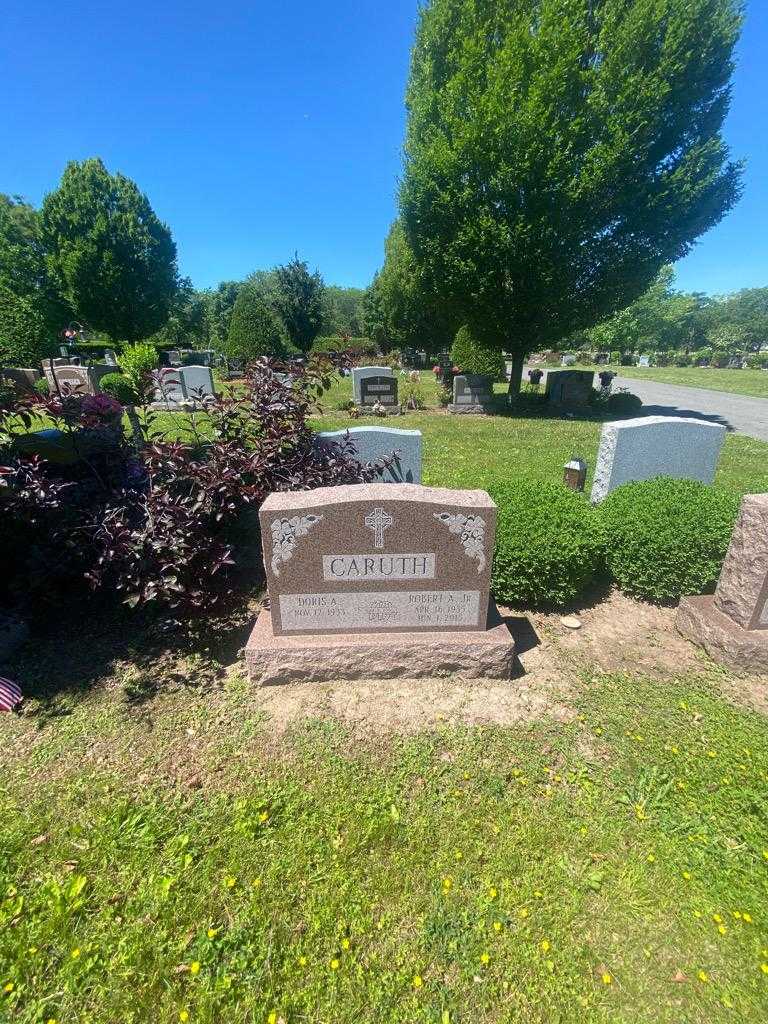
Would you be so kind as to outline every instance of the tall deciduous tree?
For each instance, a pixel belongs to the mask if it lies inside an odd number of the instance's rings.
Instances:
[[[450,349],[459,324],[451,320],[449,312],[429,287],[424,274],[415,260],[400,220],[393,223],[385,243],[385,262],[378,279],[382,308],[387,326],[390,346],[424,348],[431,354]]]
[[[421,12],[407,96],[408,124],[400,202],[409,244],[435,291],[467,322],[515,356],[510,393],[518,391],[524,356],[535,348],[596,323],[644,293],[662,266],[687,254],[695,239],[719,221],[739,198],[741,167],[730,162],[720,132],[728,107],[732,54],[741,24],[740,0],[431,0]]]
[[[297,253],[287,265],[276,267],[273,300],[276,310],[284,324],[291,342],[300,352],[308,352],[322,325],[324,308],[324,283],[319,272],[310,273],[306,262],[300,260]]]
[[[42,206],[42,226],[48,269],[78,318],[118,340],[135,341],[149,336],[165,324],[177,289],[176,249],[169,228],[159,220],[146,197],[131,180],[120,174],[110,175],[100,159],[88,159],[81,163],[72,162],[67,165],[59,188],[47,196]]]

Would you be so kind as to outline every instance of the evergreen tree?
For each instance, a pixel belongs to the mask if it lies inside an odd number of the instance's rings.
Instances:
[[[245,360],[251,360],[265,356],[283,358],[287,352],[287,341],[284,327],[257,285],[247,282],[240,288],[233,308],[225,350],[230,357]]]
[[[308,352],[322,325],[324,309],[324,286],[322,278],[318,272],[311,274],[305,261],[301,261],[297,253],[288,264],[276,268],[275,275],[274,306],[284,325],[293,346],[301,352]]]

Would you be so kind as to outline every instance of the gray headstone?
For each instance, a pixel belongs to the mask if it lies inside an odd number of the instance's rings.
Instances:
[[[366,367],[356,367],[352,369],[353,401],[358,405],[362,403],[360,383],[363,378],[375,376],[392,377],[393,373],[390,367],[382,366],[368,366]]]
[[[360,385],[360,406],[372,406],[379,403],[384,406],[396,406],[398,402],[398,381],[394,375],[386,376],[375,375],[361,378]]]
[[[362,462],[373,462],[392,455],[397,450],[399,465],[394,466],[391,471],[387,471],[381,479],[385,482],[421,483],[422,447],[422,436],[420,431],[376,426],[361,426],[343,430],[322,432],[317,435],[319,443],[343,443],[348,436],[355,449],[357,458]]]
[[[650,367],[650,356],[646,355],[641,355],[639,358],[638,365],[641,367],[647,368]]]
[[[546,397],[553,404],[571,407],[583,406],[588,403],[593,388],[594,372],[581,370],[554,370],[548,372],[546,383]]]
[[[568,367],[576,365],[576,357],[571,354],[567,354],[562,356],[561,361],[561,365]]]
[[[55,380],[52,390],[64,390],[67,385],[71,390],[80,394],[93,393],[91,378],[86,367],[71,366],[55,366],[53,372]]]
[[[187,396],[182,378],[180,370],[172,370],[161,374],[162,386],[158,386],[155,391],[154,401],[160,403],[177,404],[187,400]]]
[[[117,357],[115,351],[111,349],[107,349],[105,352],[104,357],[106,365],[113,367],[118,365],[117,361]]]
[[[650,416],[603,424],[591,496],[592,502],[598,502],[623,483],[650,479],[661,476],[697,480],[707,484],[712,483],[726,431],[723,425],[682,417]]]
[[[492,399],[492,386],[488,376],[461,374],[454,377],[454,403],[459,404],[482,404]]]
[[[185,392],[190,400],[199,398],[201,394],[205,396],[215,394],[211,369],[206,366],[184,366],[177,372],[182,379]]]

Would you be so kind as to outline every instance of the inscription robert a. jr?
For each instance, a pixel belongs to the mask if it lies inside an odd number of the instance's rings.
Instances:
[[[341,580],[351,582],[359,581],[364,582],[394,580],[435,579],[435,553],[430,553],[385,555],[379,554],[333,554],[323,556],[323,577],[324,581]]]

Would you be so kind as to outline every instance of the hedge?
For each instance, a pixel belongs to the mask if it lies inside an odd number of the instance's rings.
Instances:
[[[597,508],[608,568],[617,585],[628,594],[658,602],[675,602],[686,594],[693,595],[711,591],[717,581],[739,507],[739,497],[696,481],[660,477],[650,480],[624,484],[611,493]]]
[[[493,593],[500,603],[516,606],[564,606],[582,594],[604,567],[602,541],[595,511],[583,495],[569,490],[562,485],[520,480],[491,488],[491,494],[498,507],[498,521],[492,580]]]

